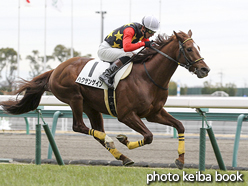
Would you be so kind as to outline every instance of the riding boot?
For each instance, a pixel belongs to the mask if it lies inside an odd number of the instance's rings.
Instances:
[[[111,77],[113,73],[117,71],[117,70],[123,66],[123,64],[121,60],[119,59],[117,60],[110,65],[111,66],[104,71],[106,72],[103,72],[103,74],[99,76],[99,79],[105,83],[109,88],[114,89],[113,82],[113,77]]]

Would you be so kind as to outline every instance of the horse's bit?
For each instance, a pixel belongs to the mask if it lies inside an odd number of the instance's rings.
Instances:
[[[188,41],[193,39],[191,38],[186,39],[184,42],[179,41],[179,54],[177,60],[176,60],[172,58],[168,55],[155,48],[153,45],[155,44],[153,43],[150,44],[150,48],[154,50],[160,54],[164,56],[170,60],[185,68],[189,70],[192,65],[193,67],[193,65],[201,60],[205,59],[204,58],[200,58],[194,61],[192,61],[189,59],[187,57],[184,50],[183,44],[184,44]],[[168,88],[165,88],[155,83],[155,82],[151,77],[148,72],[145,65],[145,61],[144,64],[143,62],[144,66],[144,67],[147,74],[149,78],[153,83],[154,84],[160,88],[164,90],[168,90]],[[187,63],[185,64],[183,64],[178,61],[181,55],[181,53],[182,53]]]

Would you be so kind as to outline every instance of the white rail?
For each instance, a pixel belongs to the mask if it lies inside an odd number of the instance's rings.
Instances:
[[[248,97],[177,97],[169,96],[167,101],[165,105],[165,107],[184,108],[220,108],[239,109],[248,109]],[[42,96],[40,104],[42,106],[68,106],[68,105],[58,100],[56,97],[52,96]],[[5,95],[1,95],[0,97],[0,101],[6,101],[10,99],[16,99],[16,96]],[[19,96],[18,99],[19,99],[23,96]]]
[[[168,97],[167,103],[164,105],[167,107],[195,108],[220,108],[239,109],[248,109],[248,97]]]

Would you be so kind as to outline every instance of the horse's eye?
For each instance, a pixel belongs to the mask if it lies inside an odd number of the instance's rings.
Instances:
[[[187,48],[188,53],[189,52],[192,52],[192,48]]]

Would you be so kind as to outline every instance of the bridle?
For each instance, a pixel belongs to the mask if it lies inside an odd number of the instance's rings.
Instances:
[[[189,70],[190,67],[193,66],[193,65],[201,60],[205,59],[204,58],[200,58],[194,61],[192,61],[189,59],[187,57],[184,50],[183,44],[184,44],[188,41],[193,39],[191,38],[186,39],[183,43],[180,41],[179,42],[179,50],[178,61],[179,59],[181,55],[181,53],[182,53],[187,63],[186,64],[182,64],[180,63],[179,65],[184,67]],[[176,62],[178,63],[180,62]]]
[[[192,61],[187,57],[185,51],[184,52],[184,47],[183,45],[188,41],[193,39],[191,38],[186,39],[184,42],[179,41],[179,52],[177,60],[176,60],[172,58],[166,54],[162,52],[154,47],[155,43],[151,43],[150,48],[154,50],[167,58],[181,66],[189,70],[193,65],[201,60],[205,59],[204,58],[200,58],[194,61]],[[183,54],[184,58],[185,59],[187,63],[185,64],[179,62],[179,59],[181,55],[181,53]]]
[[[150,46],[150,48],[154,50],[165,57],[181,66],[189,70],[193,65],[201,60],[205,59],[204,58],[200,58],[194,61],[190,60],[186,55],[185,50],[184,52],[184,47],[183,45],[188,41],[193,39],[191,38],[189,38],[184,41],[183,42],[179,41],[179,52],[177,60],[174,59],[168,55],[162,52],[154,47],[155,43],[151,43]],[[148,72],[144,61],[144,66],[146,73],[147,74],[149,78],[153,83],[154,84],[160,88],[164,90],[168,90],[168,88],[165,88],[155,83],[155,82],[151,77]],[[182,63],[179,62],[180,56],[181,58],[181,53],[182,53],[186,62],[186,64]]]

